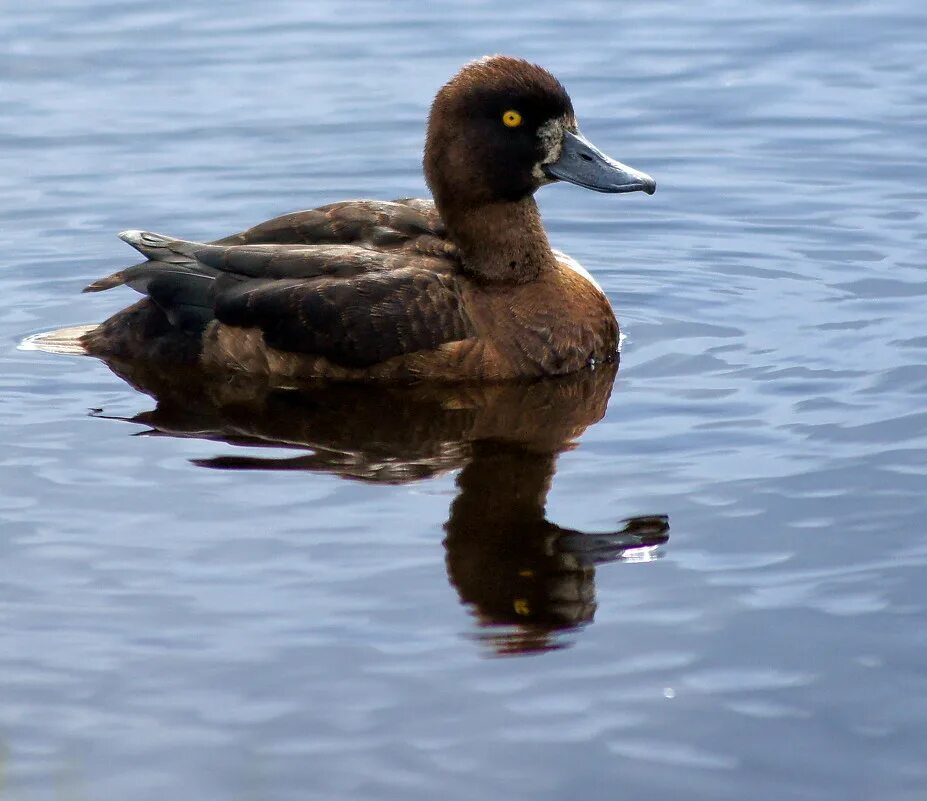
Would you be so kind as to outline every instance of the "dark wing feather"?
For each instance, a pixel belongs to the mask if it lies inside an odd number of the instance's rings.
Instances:
[[[358,368],[368,367],[396,356],[436,348],[442,344],[472,337],[474,329],[462,305],[454,277],[419,268],[404,268],[385,273],[369,274],[345,280],[288,280],[266,281],[257,286],[247,283],[229,289],[217,296],[216,315],[220,322],[232,326],[260,328],[268,345],[281,350],[322,356],[339,365]]]
[[[352,245],[324,245],[308,246],[275,244],[230,246],[214,245],[197,245],[193,251],[196,261],[207,267],[249,278],[347,278],[370,272],[383,272],[407,266],[412,256],[416,256],[416,262],[436,269],[447,268],[449,264],[430,256],[398,252],[385,252]]]
[[[430,201],[409,199],[397,201],[348,201],[279,217],[211,244],[190,242],[144,231],[126,231],[120,236],[150,260],[92,283],[85,291],[101,291],[124,283],[149,296],[176,328],[195,334],[216,318],[228,326],[261,328],[267,344],[280,350],[318,355],[344,366],[365,367],[399,355],[433,348],[472,336],[472,326],[462,306],[453,275],[459,263],[456,248],[446,237],[443,222]]]
[[[405,199],[396,201],[359,200],[336,203],[316,209],[283,215],[210,244],[194,243],[144,231],[126,231],[119,236],[164,270],[166,264],[180,265],[180,269],[202,266],[247,277],[347,277],[370,271],[392,270],[412,260],[430,269],[448,269],[458,262],[457,249],[447,238],[443,223],[431,200]],[[133,282],[141,271],[150,274],[153,264],[143,263],[94,281],[84,291],[97,292]]]

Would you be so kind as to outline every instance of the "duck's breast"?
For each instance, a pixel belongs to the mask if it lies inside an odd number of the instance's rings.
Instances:
[[[516,286],[480,287],[473,289],[465,301],[479,338],[489,343],[506,364],[508,375],[553,375],[574,372],[592,363],[613,360],[618,346],[618,325],[608,300],[597,283],[571,258],[568,263],[558,260],[558,266],[546,272],[537,280]]]
[[[593,285],[598,291],[604,295],[604,291],[601,286],[589,272],[576,260],[564,252],[557,250],[552,250],[558,262],[583,278]]]

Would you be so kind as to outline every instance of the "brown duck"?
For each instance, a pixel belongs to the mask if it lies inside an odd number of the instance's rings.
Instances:
[[[89,354],[135,360],[196,363],[204,367],[250,372],[279,380],[319,378],[358,381],[488,381],[569,373],[615,357],[619,328],[604,292],[577,263],[550,247],[533,195],[538,188],[561,179],[599,192],[655,191],[654,179],[607,157],[580,135],[571,101],[563,87],[548,71],[520,59],[493,55],[465,65],[438,93],[429,115],[423,170],[435,200],[347,201],[282,216],[207,245],[140,231],[126,231],[120,236],[149,259],[91,284],[86,291],[101,291],[124,283],[147,297],[82,334],[80,344]]]

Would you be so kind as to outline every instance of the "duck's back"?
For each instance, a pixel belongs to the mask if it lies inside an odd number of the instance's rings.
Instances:
[[[393,201],[361,200],[341,201],[310,210],[305,210],[279,216],[236,234],[225,237],[213,243],[219,245],[288,244],[314,245],[333,244],[345,244],[378,249],[416,249],[431,250],[442,254],[454,250],[447,238],[444,224],[433,202],[425,199],[405,198]]]

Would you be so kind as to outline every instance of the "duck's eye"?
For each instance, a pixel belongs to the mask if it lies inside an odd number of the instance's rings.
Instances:
[[[508,127],[513,128],[520,126],[522,123],[522,116],[518,111],[512,110],[508,110],[503,113],[502,118],[503,124]]]

